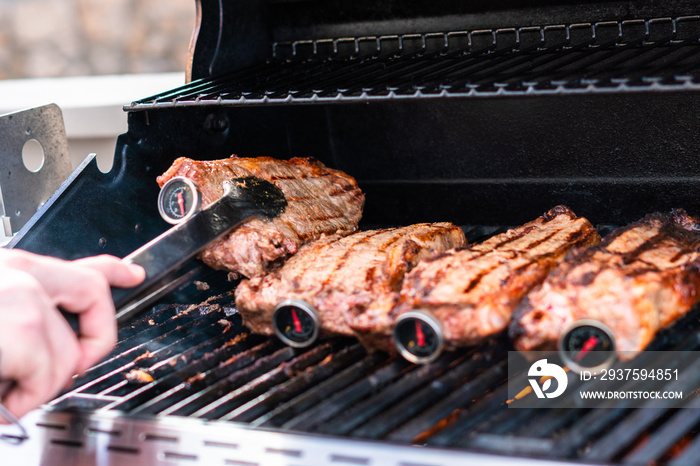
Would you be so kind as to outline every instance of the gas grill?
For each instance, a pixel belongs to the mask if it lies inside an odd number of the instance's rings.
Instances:
[[[362,228],[447,220],[461,225],[472,242],[532,219],[558,203],[591,220],[602,234],[653,211],[682,207],[692,215],[700,215],[697,108],[700,96],[700,10],[692,1],[585,2],[542,0],[523,6],[516,2],[367,2],[274,0],[243,2],[199,1],[199,25],[194,38],[186,85],[127,105],[129,131],[118,139],[113,170],[105,175],[88,159],[17,235],[10,246],[69,259],[105,252],[123,257],[169,227],[158,217],[156,179],[179,155],[199,159],[264,155],[277,157],[312,156],[355,177],[367,196]],[[344,464],[449,465],[470,461],[499,464],[539,461],[694,464],[700,451],[698,399],[687,400],[687,408],[631,408],[624,401],[603,409],[509,409],[506,381],[509,341],[504,335],[476,347],[443,354],[430,364],[418,365],[381,353],[367,354],[354,339],[323,340],[306,349],[288,348],[275,339],[249,334],[233,306],[232,288],[225,274],[187,263],[206,288],[187,282],[120,331],[119,343],[110,356],[76,380],[72,388],[23,420],[31,438],[15,445],[0,445],[3,452],[44,463],[99,464]],[[649,350],[698,350],[698,311],[693,312],[657,337]],[[668,387],[693,392],[700,386],[700,369]]]

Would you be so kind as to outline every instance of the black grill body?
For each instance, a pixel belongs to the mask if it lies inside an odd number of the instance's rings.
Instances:
[[[185,86],[126,105],[130,130],[119,138],[112,172],[102,175],[94,162],[87,161],[16,237],[12,246],[69,259],[103,252],[124,256],[168,228],[156,211],[156,179],[179,155],[206,160],[231,156],[314,157],[355,177],[367,196],[363,227],[399,225],[425,221],[450,221],[462,225],[472,241],[533,218],[560,203],[599,226],[626,224],[650,212],[680,207],[700,215],[700,163],[697,158],[700,89],[700,8],[693,1],[568,2],[416,2],[273,1],[227,2],[199,0],[200,20]],[[379,354],[367,355],[352,341],[326,341],[304,351],[281,347],[276,341],[248,335],[225,293],[233,286],[216,273],[204,278],[219,284],[206,297],[185,288],[123,331],[116,353],[79,380],[76,389],[55,400],[54,409],[117,410],[140,415],[182,415],[275,429],[513,455],[572,460],[640,462],[693,459],[700,446],[695,437],[699,420],[696,410],[508,410],[505,405],[505,337],[460,353],[449,353],[424,368]],[[695,349],[698,341],[693,315],[656,339],[655,349]],[[169,303],[199,303],[217,292],[225,295],[215,307],[199,307],[173,322],[183,309]],[[126,373],[142,366],[155,380],[139,387],[125,381]],[[183,348],[186,335],[199,335]]]

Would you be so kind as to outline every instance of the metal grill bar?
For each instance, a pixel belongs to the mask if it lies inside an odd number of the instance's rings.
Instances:
[[[563,41],[557,44],[551,45],[543,52],[538,47],[522,50],[521,53],[502,56],[500,60],[485,61],[467,72],[457,73],[451,76],[447,75],[443,80],[437,75],[432,82],[425,83],[426,90],[436,91],[443,88],[448,88],[453,91],[467,87],[480,88],[489,88],[494,87],[495,83],[506,83],[510,80],[523,80],[523,64],[526,68],[541,67],[550,61],[555,60],[562,49],[567,45],[567,41]]]
[[[318,400],[323,399],[330,393],[336,393],[367,374],[374,367],[384,362],[386,358],[385,354],[375,353],[366,357],[314,387],[313,387],[291,401],[278,407],[266,415],[252,422],[251,425],[255,427],[280,427],[291,419],[307,411],[318,403]]]
[[[577,451],[602,434],[606,433],[616,440],[611,442],[605,438],[601,447],[593,451],[592,455],[605,456],[611,458],[616,455],[619,449],[628,445],[627,433],[616,430],[610,434],[611,427],[619,424],[625,416],[633,415],[635,411],[630,409],[628,400],[617,401],[607,400],[601,404],[602,409],[592,410],[561,436],[562,441],[557,444],[555,451],[562,456],[568,457],[575,455]],[[620,390],[648,390],[653,382],[645,381],[630,381],[620,383]],[[669,357],[657,362],[665,367],[672,368],[677,367],[683,362]],[[680,380],[681,385],[686,388],[690,386],[697,387],[697,383],[693,377],[689,380]],[[646,354],[642,353],[638,358],[646,358]],[[595,391],[595,386],[590,388]],[[695,390],[690,388],[689,392]],[[637,434],[642,432],[637,430]]]
[[[697,431],[697,427],[700,422],[700,398],[696,397],[688,403],[685,409],[678,412],[673,416],[652,436],[646,442],[630,452],[623,460],[623,463],[638,464],[659,459],[693,430]]]
[[[226,319],[225,308],[201,307],[198,312],[191,315],[181,313],[168,317],[171,313],[186,310],[186,306],[166,308],[161,318],[167,317],[166,324],[160,325],[153,319],[154,329],[150,328],[138,334],[120,341],[116,351],[123,351],[118,355],[109,357],[76,381],[71,393],[99,395],[118,394],[120,389],[124,384],[124,376],[129,371],[144,366],[155,357],[164,362],[148,369],[157,375],[165,374],[187,363],[189,357],[197,357],[212,350],[216,354],[225,354],[227,346],[225,341],[235,337],[225,338],[223,322],[235,329],[240,329],[240,317],[236,324]],[[253,337],[248,343],[260,341],[260,337]],[[65,398],[60,396],[54,403],[61,403]],[[241,346],[227,351],[241,351]],[[158,330],[165,331],[162,335],[158,335]],[[204,312],[204,318],[200,317],[199,312]],[[154,335],[159,336],[149,340]]]
[[[472,437],[468,443],[464,443],[459,445],[467,448],[485,451],[499,451],[503,454],[513,456],[529,456],[548,457],[555,441],[551,439],[537,439],[522,437],[509,437],[506,443],[503,436],[490,434],[477,434]]]
[[[682,65],[683,62],[690,58],[695,57],[697,60],[697,54],[694,47],[684,47],[672,49],[662,56],[663,60],[660,60],[660,63],[649,69],[648,76],[658,76],[663,74],[667,78],[661,78],[666,80],[677,79],[685,75],[692,70],[698,68],[698,60]],[[630,84],[641,83],[646,80],[655,79],[644,76],[640,69],[635,77],[630,80]],[[692,39],[683,43],[687,45],[694,45],[699,41]],[[668,71],[673,69],[673,74]]]
[[[209,419],[221,418],[227,420],[225,415],[237,407],[255,397],[260,396],[275,386],[286,382],[294,373],[305,370],[311,366],[320,362],[336,349],[331,345],[321,345],[272,370],[267,370],[265,374],[257,377],[249,383],[208,404],[192,415],[196,417],[203,417]],[[228,380],[233,382],[233,377]]]
[[[422,412],[455,391],[458,387],[474,377],[478,373],[495,360],[501,360],[504,356],[505,347],[501,344],[495,342],[467,355],[461,360],[451,366],[447,372],[407,397],[405,401],[392,407],[373,419],[372,423],[368,423],[354,431],[352,435],[356,437],[373,438],[383,438],[390,432],[411,419],[415,418]],[[404,428],[404,432],[398,431],[393,434],[392,439],[397,440],[403,435],[405,441],[410,441],[418,432],[424,430],[419,426],[414,426],[413,430]]]
[[[516,435],[531,438],[548,438],[555,434],[560,432],[565,428],[576,422],[586,415],[587,411],[583,409],[574,410],[570,409],[565,411],[555,408],[549,413],[538,413],[538,418],[536,423],[524,423],[517,427]]]
[[[697,438],[683,451],[684,452],[668,464],[671,466],[679,466],[691,464],[696,464],[700,455],[700,438]]]
[[[602,439],[594,443],[586,453],[585,458],[597,462],[611,461],[618,453],[631,446],[636,439],[656,422],[664,416],[670,417],[669,410],[677,404],[674,400],[667,400],[665,409],[658,408],[654,409],[638,409],[630,416],[618,424]],[[667,385],[664,389],[672,391],[682,391],[686,393],[694,391],[700,383],[700,361],[696,361],[687,368],[688,377]]]
[[[393,384],[386,387],[374,397],[357,403],[316,430],[319,432],[334,435],[346,435],[356,428],[369,420],[388,407],[394,405],[422,385],[429,384],[432,379],[444,371],[455,360],[454,355],[444,355],[432,363],[416,369],[404,376]]]
[[[102,375],[120,366],[120,361],[129,359],[135,353],[161,349],[165,346],[165,341],[173,341],[174,338],[183,338],[181,330],[193,326],[201,327],[212,323],[207,320],[196,319],[196,315],[185,314],[187,306],[170,306],[157,313],[157,318],[152,320],[152,325],[148,324],[144,329],[142,324],[129,330],[134,330],[134,334],[128,334],[120,340],[110,355],[99,364],[90,369],[86,376],[76,381],[75,387],[79,387],[85,380],[93,380],[95,376]],[[210,310],[220,314],[219,318],[225,317],[225,311],[217,308],[210,308],[204,311]]]
[[[495,387],[498,383],[503,381],[506,375],[506,360],[501,360],[488,370],[450,393],[447,397],[429,409],[425,413],[409,422],[389,435],[388,439],[397,441],[412,442],[423,434],[433,431],[437,425],[464,409],[465,406],[469,405],[477,398]],[[495,398],[492,394],[479,401],[479,406],[486,407],[490,399]]]
[[[298,376],[279,386],[273,388],[264,394],[230,412],[225,419],[237,422],[252,422],[274,409],[284,402],[288,401],[298,394],[314,386],[329,376],[344,368],[361,357],[364,351],[360,345],[354,345],[340,350],[335,358],[323,361],[312,370],[304,371]]]
[[[290,348],[283,348],[266,357],[251,354],[249,358],[242,359],[237,356],[233,356],[234,361],[224,367],[217,367],[205,372],[199,372],[188,379],[145,403],[133,409],[135,413],[158,414],[163,410],[168,409],[175,403],[188,398],[200,391],[210,389],[211,383],[216,381],[222,377],[228,377],[233,375],[237,383],[230,388],[235,388],[238,384],[243,385],[255,379],[260,372],[272,371],[279,365],[291,360],[295,355],[295,351]]]
[[[314,431],[316,427],[349,408],[355,403],[406,373],[414,366],[402,359],[393,359],[389,360],[387,365],[373,372],[370,376],[366,376],[342,390],[332,395],[313,408],[285,423],[282,427],[286,429],[297,429],[307,431]]]
[[[590,72],[591,68],[599,64],[603,64],[609,59],[621,51],[632,47],[636,47],[640,46],[644,43],[644,39],[639,39],[617,48],[615,46],[618,41],[611,41],[599,47],[589,47],[583,48],[567,53],[568,56],[566,60],[557,61],[552,65],[536,73],[530,74],[526,79],[527,82],[538,82],[546,86],[555,86],[561,83],[574,85],[585,80],[586,74]]]
[[[432,448],[417,448],[407,445],[399,445],[289,433],[274,432],[261,429],[250,429],[231,423],[214,423],[185,418],[163,417],[149,419],[121,416],[116,413],[48,412],[37,410],[23,419],[30,431],[28,440],[18,445],[0,441],[0,453],[5,463],[31,465],[50,464],[118,464],[160,466],[171,466],[175,464],[202,465],[268,465],[272,464],[337,465],[429,466],[461,466],[465,464],[494,465],[531,465],[531,460]],[[552,466],[566,463],[549,461]]]
[[[489,420],[499,409],[499,407],[504,407],[507,399],[507,384],[503,384],[491,390],[489,394],[480,399],[478,403],[473,403],[468,409],[454,410],[451,414],[451,418],[448,418],[448,426],[432,436],[430,431],[423,433],[423,437],[428,437],[427,445],[440,445],[445,446],[457,443],[466,435],[468,435],[472,428],[480,424]]]

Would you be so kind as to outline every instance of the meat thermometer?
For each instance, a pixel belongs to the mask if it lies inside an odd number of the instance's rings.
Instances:
[[[590,319],[583,319],[573,323],[561,336],[558,343],[558,347],[561,359],[573,372],[579,373],[586,371],[594,374],[611,366],[616,360],[616,347],[613,333],[610,328],[601,322]]]
[[[158,198],[158,209],[161,216],[166,222],[173,224],[177,224],[185,221],[201,209],[201,196],[198,185],[192,180],[184,177],[174,177],[166,182],[161,189]]]
[[[313,344],[318,338],[321,317],[318,310],[308,302],[298,299],[289,299],[283,301],[277,305],[273,313],[272,322],[273,329],[277,337],[284,343],[291,347],[298,348],[304,348]]]
[[[443,351],[444,339],[442,325],[438,319],[428,312],[419,310],[413,310],[400,315],[396,320],[393,329],[393,340],[398,351],[408,361],[420,364],[426,364],[435,360]]]
[[[164,185],[159,196],[159,209],[164,218],[175,225],[162,234],[122,259],[126,262],[138,264],[146,270],[146,278],[141,285],[130,289],[112,288],[112,295],[117,311],[116,317],[119,325],[124,324],[155,300],[186,281],[194,273],[192,269],[183,273],[182,268],[185,263],[212,242],[220,238],[253,217],[275,218],[285,210],[287,203],[282,191],[270,182],[256,177],[244,177],[226,181],[223,185],[224,193],[222,197],[205,208],[201,209],[201,195],[195,183],[183,178],[174,178]],[[79,333],[77,314],[62,311],[74,330]]]

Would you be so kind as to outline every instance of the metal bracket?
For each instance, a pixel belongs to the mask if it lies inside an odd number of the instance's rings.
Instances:
[[[56,104],[47,105],[0,116],[0,191],[0,213],[6,236],[10,236],[20,230],[23,226],[62,184],[72,172],[67,139],[61,110]],[[33,140],[39,143],[43,152],[43,160],[38,153],[37,171],[30,171],[23,159],[23,151],[26,144]]]

